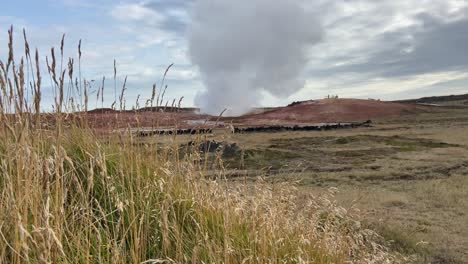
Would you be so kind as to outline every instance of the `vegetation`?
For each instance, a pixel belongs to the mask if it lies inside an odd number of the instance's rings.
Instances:
[[[317,195],[327,192],[329,188],[338,187],[339,191],[334,198],[345,208],[359,209],[363,225],[375,231],[384,238],[391,249],[406,255],[418,255],[417,263],[466,263],[468,259],[468,231],[466,227],[468,207],[468,119],[468,108],[446,108],[434,108],[429,112],[385,120],[376,120],[374,127],[344,130],[317,132],[257,133],[259,134],[218,136],[211,140],[222,140],[235,145],[245,153],[243,171],[235,172],[242,160],[240,154],[236,161],[229,164],[228,175],[232,175],[231,181],[238,182],[253,181],[260,176],[271,182],[296,182],[300,191]],[[255,157],[256,162],[248,163],[249,157]]]
[[[295,262],[332,263],[354,262],[367,263],[407,262],[403,257],[388,252],[387,248],[378,243],[380,237],[374,232],[362,227],[354,210],[346,210],[333,201],[333,188],[325,195],[315,196],[303,194],[290,184],[274,185],[261,181],[247,184],[227,184],[222,160],[215,157],[217,180],[206,177],[206,162],[199,151],[186,152],[182,156],[177,144],[142,145],[128,130],[102,136],[88,127],[86,110],[90,99],[87,82],[80,76],[74,77],[74,60],[69,58],[67,66],[63,65],[63,38],[60,50],[60,55],[57,59],[53,48],[47,62],[47,71],[51,80],[54,97],[54,113],[41,113],[43,82],[40,57],[36,49],[33,60],[25,34],[25,53],[18,64],[13,53],[13,29],[9,33],[9,55],[5,62],[0,61],[0,113],[0,262],[5,263],[223,263]],[[118,101],[112,105],[125,109],[125,83]],[[81,64],[81,50],[78,46],[78,69]],[[102,97],[104,86],[99,90]],[[204,140],[201,135],[196,140]]]

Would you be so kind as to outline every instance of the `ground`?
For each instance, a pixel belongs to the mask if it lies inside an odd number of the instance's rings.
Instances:
[[[423,262],[442,263],[468,263],[468,108],[434,108],[431,112],[425,111],[375,120],[371,128],[346,129],[333,131],[235,134],[231,134],[225,130],[220,130],[205,139],[208,144],[224,142],[223,160],[229,180],[233,182],[250,180],[259,177],[275,182],[297,182],[302,191],[317,193],[326,191],[331,187],[338,188],[337,200],[345,207],[360,209],[363,223],[377,229],[396,249],[408,254],[416,253],[423,256]],[[160,136],[142,140],[146,142],[174,141],[174,137]],[[178,136],[175,140],[183,146],[194,137]],[[219,147],[217,143],[213,151]]]
[[[169,128],[193,128],[211,126],[206,121],[220,125],[231,124],[236,127],[274,125],[307,125],[321,123],[354,122],[363,122],[370,119],[389,118],[415,113],[431,111],[432,107],[415,104],[409,104],[371,100],[349,99],[325,99],[321,100],[310,100],[296,103],[283,107],[258,109],[252,113],[247,113],[243,115],[234,117],[218,115],[201,114],[196,108],[172,108],[168,110],[164,108],[146,108],[138,110],[118,111],[107,109],[95,109],[87,113],[87,120],[92,128],[104,130],[111,128]]]

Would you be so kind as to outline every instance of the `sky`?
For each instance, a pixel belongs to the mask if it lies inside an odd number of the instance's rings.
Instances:
[[[468,0],[298,0],[284,1],[248,0],[230,1],[200,0],[17,0],[3,1],[0,13],[0,59],[6,60],[8,29],[13,24],[15,31],[15,50],[22,51],[22,28],[26,29],[30,45],[38,48],[43,59],[52,46],[59,47],[62,34],[66,34],[65,43],[65,55],[76,57],[78,41],[82,39],[82,75],[91,80],[100,80],[106,75],[106,104],[110,105],[114,98],[112,79],[114,58],[117,63],[119,87],[127,75],[127,104],[132,105],[139,94],[142,98],[150,98],[153,83],[160,84],[166,67],[174,63],[165,80],[168,87],[166,97],[170,102],[183,96],[183,106],[200,106],[207,108],[217,100],[235,105],[228,97],[244,102],[249,106],[268,106],[283,105],[293,101],[323,98],[330,94],[346,97],[390,100],[439,95],[468,93]],[[249,83],[234,96],[231,91],[235,89],[227,84],[244,85],[244,72],[248,70],[252,73],[247,77]],[[217,97],[202,101],[209,94],[217,94]],[[290,8],[287,3],[296,5]]]

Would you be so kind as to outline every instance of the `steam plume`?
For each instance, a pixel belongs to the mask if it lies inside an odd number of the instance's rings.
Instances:
[[[321,28],[301,6],[301,0],[240,0],[230,1],[208,0],[198,0],[194,3],[193,10],[189,52],[193,65],[198,65],[206,90],[196,96],[195,102],[203,111],[211,113],[218,113],[227,107],[232,115],[244,112],[258,103],[263,90],[275,96],[280,97],[288,96],[303,87],[305,82],[300,76],[307,62],[306,51],[307,47],[320,41],[322,36]]]

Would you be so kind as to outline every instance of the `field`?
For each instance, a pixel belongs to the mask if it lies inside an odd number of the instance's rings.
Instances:
[[[46,67],[51,86],[42,83],[45,78],[38,50],[32,54],[25,33],[23,58],[13,54],[13,28],[9,31],[7,59],[0,62],[0,263],[308,263],[404,263],[417,258],[393,250],[379,234],[360,223],[358,211],[348,210],[337,204],[333,189],[318,195],[302,191],[294,183],[279,184],[261,180],[238,183],[228,180],[230,175],[221,156],[201,152],[197,145],[207,139],[207,134],[194,135],[191,143],[178,136],[167,136],[140,138],[133,132],[148,125],[154,127],[176,125],[185,118],[197,124],[201,115],[190,113],[170,112],[161,112],[156,104],[156,112],[125,111],[125,81],[118,102],[111,103],[114,109],[87,112],[91,94],[89,83],[81,75],[81,50],[79,44],[77,62],[70,58],[66,67],[63,63],[63,38],[58,59],[52,47]],[[53,93],[53,112],[43,112],[43,90]],[[146,101],[153,108],[153,98],[162,103],[164,95],[152,88],[153,96]],[[96,100],[104,101],[104,85],[99,90]],[[74,71],[76,65],[79,73],[75,79]],[[235,150],[230,158],[235,163]],[[117,82],[114,69],[115,87]]]
[[[434,108],[427,112],[406,115],[396,118],[381,119],[374,122],[373,127],[319,132],[301,132],[234,134],[220,132],[207,138],[200,150],[205,151],[221,151],[228,180],[233,184],[255,181],[260,177],[269,182],[275,183],[296,182],[302,192],[317,194],[327,193],[330,188],[337,188],[336,199],[346,208],[359,209],[366,224],[379,231],[387,240],[391,241],[394,249],[406,254],[418,254],[424,257],[421,262],[444,263],[464,263],[468,261],[468,108]],[[187,140],[180,137],[175,140],[181,144]],[[144,139],[149,142],[155,139]]]
[[[14,57],[13,30],[9,29],[8,58],[0,63],[0,263],[429,263],[462,263],[468,261],[467,205],[468,109],[464,107],[448,108],[367,100],[345,99],[310,100],[234,118],[222,118],[198,114],[188,108],[152,106],[154,101],[162,103],[164,95],[154,89],[146,109],[125,110],[125,81],[113,109],[87,111],[90,99],[89,83],[79,73],[76,78],[73,71],[81,68],[81,50],[79,45],[77,63],[70,59],[67,67],[63,65],[63,39],[58,59],[53,48],[47,63],[48,76],[44,76],[39,53],[32,54],[24,33],[24,57]],[[336,130],[268,133],[233,133],[232,126],[250,126],[286,125],[295,128],[318,123],[319,129],[332,128]],[[171,129],[189,127],[213,127],[209,132],[183,136],[169,133],[141,137],[138,131],[144,129]],[[320,126],[322,122],[362,122],[373,118],[373,127],[348,128]],[[43,89],[53,90],[53,112],[43,113]],[[101,86],[96,100],[104,101],[104,86]],[[51,86],[43,87],[42,79],[50,79]],[[114,68],[114,86],[117,81]]]

